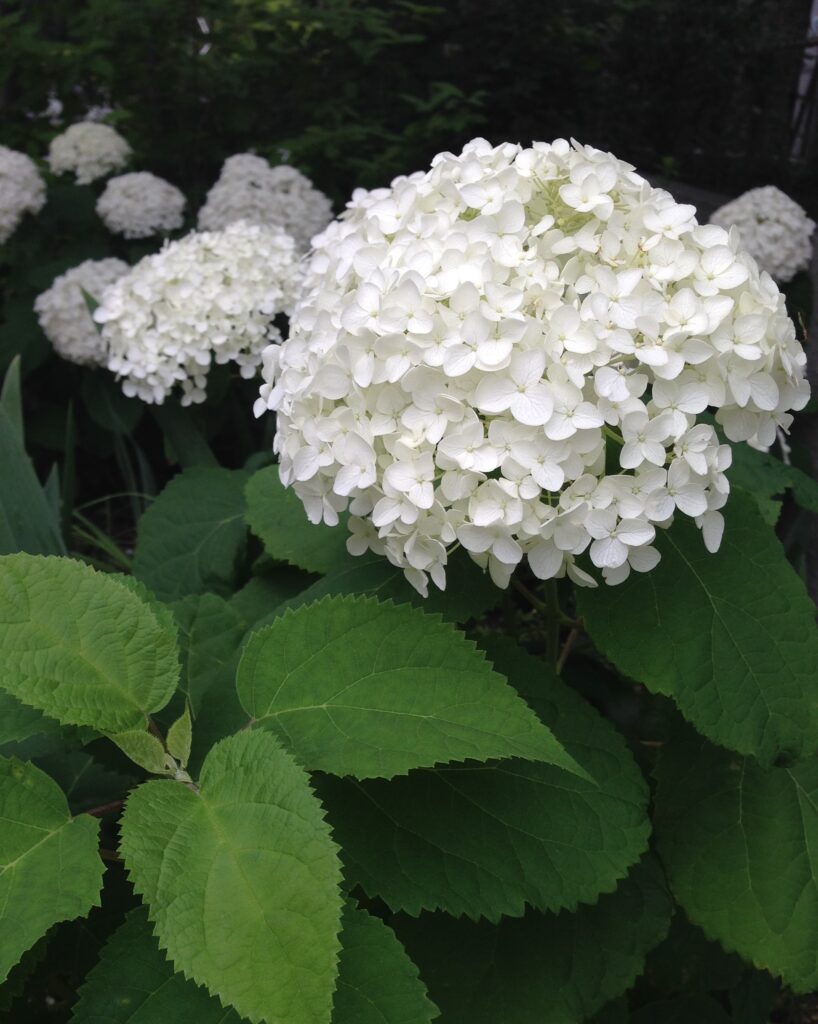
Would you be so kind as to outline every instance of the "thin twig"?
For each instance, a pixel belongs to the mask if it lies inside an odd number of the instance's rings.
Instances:
[[[570,653],[579,635],[581,630],[579,625],[572,628],[565,641],[556,664],[556,673],[560,675]]]
[[[109,813],[112,813],[121,810],[124,805],[124,799],[120,799],[106,804],[95,807],[85,812],[90,815],[97,817],[101,817]]]
[[[120,863],[122,863],[122,858],[114,851],[100,848],[99,853],[100,857],[105,861]]]

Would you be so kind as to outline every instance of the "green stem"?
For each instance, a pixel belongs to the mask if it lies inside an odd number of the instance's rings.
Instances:
[[[621,435],[616,432],[606,425],[603,429],[605,436],[609,438],[617,444],[624,447],[624,440]]]

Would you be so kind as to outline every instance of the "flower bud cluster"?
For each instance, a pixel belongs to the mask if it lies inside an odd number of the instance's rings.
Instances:
[[[333,217],[331,204],[327,196],[315,188],[310,180],[294,168],[286,165],[271,167],[264,158],[249,153],[234,155],[225,161],[219,179],[209,192],[205,203],[198,215],[199,229],[218,230],[237,220],[280,227],[294,238],[299,251],[304,252],[308,249],[312,238],[326,227]]]
[[[177,385],[182,389],[182,405],[202,402],[206,397],[207,376],[213,364],[237,363],[243,377],[252,377],[259,366],[264,348],[281,337],[272,320],[277,314],[291,310],[299,280],[300,268],[293,240],[280,229],[237,222],[218,232],[196,232],[166,244],[160,252],[144,258],[106,292],[93,317],[102,327],[102,336],[108,352],[107,367],[121,378],[124,394],[152,403],[162,403]]]
[[[808,399],[804,355],[775,284],[739,246],[737,233],[695,221],[695,209],[650,186],[630,165],[593,148],[562,140],[525,147],[476,139],[458,155],[440,153],[428,171],[397,178],[389,188],[355,192],[345,214],[318,237],[287,342],[266,349],[256,414],[275,409],[281,480],[298,494],[311,521],[335,525],[348,510],[351,553],[382,552],[424,594],[430,579],[443,588],[448,553],[459,544],[504,587],[523,558],[542,580],[567,575],[592,586],[596,579],[576,561],[584,555],[610,584],[657,565],[654,537],[679,512],[696,520],[711,551],[720,545],[731,452],[705,415],[710,409],[729,440],[769,445]]]
[[[780,283],[787,283],[800,271],[808,268],[812,255],[811,237],[816,226],[799,204],[773,185],[753,189],[721,207],[711,217],[710,222],[728,229],[734,226],[739,230],[742,247],[757,261],[760,268]]]

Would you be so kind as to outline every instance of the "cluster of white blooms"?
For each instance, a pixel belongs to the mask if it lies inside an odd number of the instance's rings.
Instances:
[[[225,161],[219,179],[210,190],[198,216],[199,229],[218,230],[237,220],[280,227],[293,237],[299,250],[303,252],[308,249],[312,238],[326,227],[333,217],[331,204],[327,196],[315,188],[310,180],[294,168],[286,165],[271,167],[264,158],[249,153],[234,155]]]
[[[6,243],[27,213],[37,214],[44,204],[46,196],[45,184],[35,164],[27,155],[0,145],[0,244]]]
[[[710,223],[729,229],[733,226],[739,230],[742,247],[756,260],[760,267],[780,283],[787,283],[800,271],[808,267],[812,256],[811,236],[816,226],[801,206],[775,186],[766,186],[753,189],[721,207],[711,216]]]
[[[276,410],[280,477],[301,498],[309,519],[337,525],[341,512],[350,511],[350,553],[383,552],[423,594],[430,579],[443,588],[447,555],[458,542],[503,587],[524,556],[537,578],[568,576],[586,585],[596,581],[574,562],[585,550],[610,584],[656,565],[655,530],[669,525],[676,510],[694,518],[710,551],[720,544],[731,450],[699,415],[712,408],[729,439],[769,444],[808,398],[803,352],[774,282],[737,248],[737,235],[716,226],[698,226],[691,206],[679,205],[611,154],[563,140],[528,148],[476,139],[459,155],[439,154],[428,172],[395,179],[390,188],[355,192],[346,213],[318,239],[287,341],[264,352],[264,381],[255,411]]]
[[[34,308],[42,328],[58,354],[65,359],[83,365],[101,366],[106,364],[106,347],[89,309],[86,294],[96,303],[100,302],[106,287],[122,277],[130,269],[128,264],[114,257],[100,260],[87,260],[57,277],[47,291],[40,294],[35,301]]]
[[[144,238],[160,232],[168,232],[181,228],[186,201],[182,192],[167,181],[149,172],[133,172],[110,179],[96,204],[96,210],[110,231],[130,239]]]
[[[72,125],[52,140],[49,147],[48,160],[51,170],[56,174],[75,172],[77,184],[88,184],[124,166],[131,154],[131,148],[124,138],[113,128],[105,124],[83,121]]]
[[[276,314],[291,311],[301,271],[293,240],[280,229],[237,222],[220,232],[197,232],[165,245],[161,252],[145,257],[105,293],[94,315],[108,349],[108,368],[121,378],[124,394],[152,403],[162,403],[177,383],[181,386],[183,405],[205,401],[207,376],[212,364],[238,363],[242,377],[253,377],[267,343],[280,340],[280,333],[272,322]]]

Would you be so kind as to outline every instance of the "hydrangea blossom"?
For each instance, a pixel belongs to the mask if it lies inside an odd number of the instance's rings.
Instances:
[[[96,204],[96,210],[110,231],[130,239],[143,238],[162,232],[168,232],[181,228],[183,221],[183,213],[186,202],[184,195],[179,189],[165,180],[148,172],[133,172],[110,179]]]
[[[87,260],[57,277],[49,288],[37,297],[34,308],[42,328],[58,354],[65,359],[83,365],[100,366],[106,363],[106,347],[89,309],[85,293],[98,303],[107,287],[128,272],[130,265],[118,259],[109,258],[100,260]]]
[[[291,310],[300,274],[294,241],[280,229],[237,222],[220,232],[198,232],[166,244],[160,252],[145,257],[105,293],[94,315],[108,349],[108,368],[121,378],[124,394],[152,403],[162,403],[176,385],[181,386],[183,406],[205,400],[207,376],[212,364],[238,363],[242,377],[253,377],[267,343],[280,341],[280,333],[273,323],[274,315]]]
[[[742,245],[764,271],[781,283],[787,283],[800,271],[808,267],[812,254],[811,236],[816,226],[800,205],[776,187],[767,186],[753,189],[719,208],[711,217],[711,223],[728,229],[734,226],[739,230]]]
[[[199,229],[215,230],[220,229],[237,220],[244,220],[250,223],[279,226],[294,238],[300,251],[307,251],[312,238],[326,227],[333,217],[331,204],[327,196],[315,188],[310,180],[294,168],[286,165],[271,167],[264,158],[249,153],[232,156],[225,161],[219,179],[209,192],[198,216]]]
[[[27,213],[37,214],[44,204],[46,197],[45,184],[35,164],[27,155],[0,145],[0,244],[6,243]]]
[[[53,173],[75,172],[77,184],[88,184],[124,166],[131,155],[131,148],[125,139],[113,128],[105,124],[83,121],[72,125],[50,142],[48,157],[49,165]]]
[[[525,147],[476,139],[458,155],[440,153],[429,171],[395,179],[390,188],[355,192],[345,214],[318,239],[286,343],[266,349],[257,415],[275,409],[281,480],[301,498],[310,520],[334,525],[349,511],[350,553],[381,552],[424,594],[430,577],[442,589],[448,553],[459,544],[503,587],[524,557],[539,579],[568,575],[583,585],[597,582],[576,560],[584,552],[609,584],[656,566],[655,532],[669,525],[677,511],[695,519],[711,552],[720,544],[732,451],[701,416],[710,408],[730,440],[770,444],[808,399],[804,355],[776,285],[738,245],[738,234],[714,225],[698,226],[694,207],[677,203],[611,154],[564,140]]]

